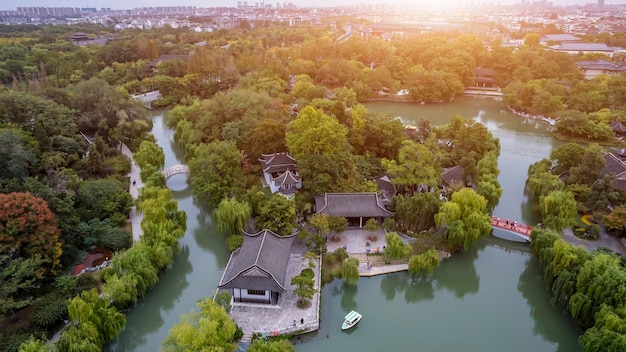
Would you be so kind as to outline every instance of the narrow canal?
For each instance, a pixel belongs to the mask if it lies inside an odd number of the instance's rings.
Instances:
[[[491,237],[480,241],[476,247],[443,263],[430,278],[415,280],[402,273],[359,280],[358,287],[347,287],[338,281],[325,285],[323,291],[320,331],[296,340],[298,351],[368,351],[379,349],[398,351],[411,350],[434,351],[579,351],[577,340],[579,332],[571,321],[549,304],[549,296],[543,287],[537,263],[530,257],[528,246]],[[180,316],[194,308],[197,300],[213,294],[229,256],[224,240],[216,231],[208,208],[193,198],[184,176],[176,176],[167,183],[173,189],[180,208],[188,214],[188,230],[181,242],[181,251],[161,280],[129,314],[126,328],[107,350],[156,352],[172,326],[180,321]],[[428,118],[434,126],[447,123],[454,114],[475,118],[486,126],[500,141],[501,147],[499,179],[504,189],[502,197],[493,214],[531,224],[535,222],[523,191],[528,166],[544,157],[558,144],[541,123],[521,119],[505,110],[501,103],[490,100],[460,98],[449,104],[427,105],[381,102],[367,104],[368,109],[388,113],[414,125],[419,117]],[[164,126],[165,112],[155,112],[153,133],[166,154],[166,167],[185,162],[183,156],[173,141],[173,132]],[[340,331],[341,320],[348,311],[355,308],[364,314],[363,320],[356,329],[345,334]]]

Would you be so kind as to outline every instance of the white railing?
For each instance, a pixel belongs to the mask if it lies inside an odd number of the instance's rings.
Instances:
[[[187,165],[179,164],[181,165],[176,165],[171,167],[167,169],[162,172],[164,176],[165,180],[167,180],[171,177],[175,175],[182,174],[188,174],[189,170]]]

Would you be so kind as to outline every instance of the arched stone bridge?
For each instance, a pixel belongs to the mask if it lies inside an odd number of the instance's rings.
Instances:
[[[180,174],[188,174],[188,167],[187,165],[179,164],[180,165],[175,165],[167,169],[162,172],[166,181],[173,176]]]

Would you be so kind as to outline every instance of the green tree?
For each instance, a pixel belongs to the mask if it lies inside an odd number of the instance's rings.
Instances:
[[[418,186],[423,185],[434,187],[438,184],[440,177],[441,169],[434,154],[425,145],[408,140],[403,142],[403,145],[398,154],[398,161],[383,159],[382,164],[393,177],[391,182],[396,186],[408,193],[412,194],[416,192]]]
[[[247,351],[252,352],[295,352],[296,350],[294,345],[290,341],[285,339],[273,340],[260,339],[256,339],[248,346]]]
[[[96,179],[83,182],[80,186],[77,193],[77,199],[78,212],[84,222],[94,218],[103,219],[110,218],[118,225],[125,223],[132,204],[132,198],[119,181],[112,179]]]
[[[19,348],[18,352],[54,352],[55,350],[52,345],[47,345],[46,342],[35,338],[31,335],[29,339],[21,344]]]
[[[613,307],[609,305],[603,305],[595,317],[596,321],[594,326],[586,330],[583,335],[579,337],[579,342],[585,352],[598,351],[621,351],[626,349],[626,339],[623,334],[626,328],[626,308],[622,307]]]
[[[487,236],[491,231],[491,218],[486,212],[487,201],[484,197],[478,194],[472,188],[463,188],[453,194],[451,200],[443,204],[438,212],[435,216],[435,220],[438,226],[446,228],[446,236],[449,245],[453,248],[460,248],[467,249],[470,244],[474,244],[479,238]]]
[[[43,261],[37,257],[25,258],[17,256],[18,251],[3,246],[0,256],[0,315],[3,316],[9,311],[13,312],[30,304],[33,299],[32,292],[39,287],[40,280],[39,275],[39,267]]]
[[[439,254],[435,248],[431,248],[422,254],[410,256],[409,262],[408,273],[414,276],[427,271],[430,276],[431,275],[440,262]]]
[[[626,300],[626,273],[619,263],[619,259],[615,256],[606,254],[596,254],[583,264],[577,277],[576,288],[576,292],[571,297],[569,301],[569,307],[573,318],[581,322],[583,327],[590,327],[594,325],[597,313],[600,312],[602,305],[606,304],[615,307],[622,307]]]
[[[296,287],[293,291],[294,294],[299,297],[298,305],[301,307],[306,305],[307,300],[311,299],[317,291],[314,287],[315,286],[314,273],[311,268],[303,269],[299,275],[292,277],[291,281],[291,285],[296,286]]]
[[[345,231],[347,229],[348,225],[348,221],[345,217],[339,216],[331,216],[329,219],[329,227],[331,231],[335,234],[335,236],[339,235]]]
[[[349,257],[343,261],[341,268],[341,275],[343,280],[349,285],[356,285],[358,281],[360,276],[359,269],[359,261],[357,258]]]
[[[81,150],[80,137],[72,111],[66,107],[56,103],[51,100],[25,93],[17,92],[8,92],[0,94],[0,122],[17,124],[22,130],[27,131],[38,141],[38,148],[43,151],[57,150],[65,155],[68,162],[73,160],[70,155],[76,156]]]
[[[602,220],[603,223],[609,231],[623,238],[626,225],[626,208],[619,206],[613,209],[609,214],[604,216]]]
[[[312,107],[308,106],[301,110],[296,119],[287,125],[286,142],[288,148],[291,155],[298,160],[302,159],[305,155],[316,154],[314,155],[334,154],[345,149],[347,142],[347,129],[335,119],[325,114],[320,110],[316,110]]]
[[[585,154],[586,148],[578,143],[570,142],[560,146],[552,151],[550,155],[550,158],[555,164],[552,171],[554,174],[559,175],[564,172],[568,171],[573,167],[579,165]]]
[[[543,226],[550,229],[559,230],[574,225],[576,220],[577,211],[576,202],[572,193],[567,191],[555,191],[541,197],[539,204],[541,211]]]
[[[295,202],[280,195],[275,192],[270,198],[259,210],[259,213],[255,220],[255,227],[259,229],[268,229],[278,234],[286,235],[290,235],[296,219]]]
[[[122,89],[111,86],[104,80],[93,78],[75,86],[72,92],[71,108],[76,109],[79,117],[77,121],[78,127],[81,131],[89,135],[100,135],[108,146],[116,146],[120,142],[124,143],[134,141],[137,145],[130,145],[131,150],[134,150],[147,134],[151,128],[145,108],[140,102],[132,98]]]
[[[165,352],[186,351],[194,352],[207,351],[222,351],[227,352],[236,350],[236,339],[239,334],[237,325],[231,319],[222,306],[215,302],[210,296],[205,299],[197,303],[199,311],[193,311],[182,317],[182,322],[171,328],[166,339],[162,342],[161,351]]]
[[[38,162],[38,157],[39,152],[36,148],[36,141],[22,130],[7,128],[0,128],[0,178],[7,179],[15,178],[21,180],[34,173],[34,169]]]
[[[101,346],[105,342],[114,339],[123,328],[126,322],[126,316],[122,313],[118,312],[116,308],[110,306],[110,302],[107,298],[100,298],[96,289],[92,289],[83,292],[78,296],[74,297],[68,304],[68,311],[70,320],[75,327],[80,330],[95,331],[96,335],[96,340]]]
[[[435,225],[434,217],[439,211],[441,203],[438,195],[433,192],[419,192],[412,195],[400,195],[393,198],[393,202],[396,213],[397,225],[404,230],[416,233],[427,230]]]
[[[409,244],[405,244],[402,239],[397,233],[393,232],[388,232],[386,235],[386,241],[385,256],[390,259],[399,259],[408,257],[412,252],[412,248]]]
[[[207,199],[211,205],[217,206],[222,199],[227,197],[231,197],[242,193],[245,181],[241,165],[241,155],[234,142],[219,141],[205,145],[201,145],[196,148],[193,158],[188,163],[191,182],[194,191],[200,198]]]
[[[134,159],[142,170],[148,166],[148,165],[152,165],[156,170],[160,170],[164,167],[165,156],[162,149],[158,145],[151,141],[142,141],[140,145],[138,150],[133,154]],[[151,175],[146,174],[141,176],[144,181]]]
[[[251,207],[246,201],[238,201],[234,198],[224,198],[214,211],[214,218],[217,223],[218,231],[227,235],[238,234],[244,229],[251,215]]]
[[[370,218],[366,221],[365,228],[371,233],[372,233],[378,230],[379,226],[378,221],[376,218]]]
[[[318,230],[319,234],[319,235],[323,236],[327,235],[330,231],[330,226],[329,222],[330,222],[329,218],[330,218],[328,214],[314,214],[309,221],[309,224],[314,228]]]
[[[553,191],[561,191],[566,187],[557,175],[553,175],[550,170],[552,163],[549,159],[544,159],[529,166],[528,177],[526,181],[525,189],[530,195],[536,199],[538,199],[542,196],[546,195]]]

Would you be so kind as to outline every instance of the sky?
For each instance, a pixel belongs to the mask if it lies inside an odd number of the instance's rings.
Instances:
[[[98,8],[106,7],[114,9],[128,9],[140,7],[163,6],[185,6],[208,7],[219,7],[223,6],[232,7],[236,7],[238,0],[65,0],[60,2],[59,0],[21,0],[18,2],[3,0],[0,9],[5,10],[15,10],[16,6],[23,7],[94,7]],[[400,4],[422,5],[427,6],[433,4],[437,4],[440,9],[443,5],[452,7],[459,3],[466,3],[474,1],[480,3],[509,4],[522,2],[519,0],[394,0],[390,1],[380,0],[283,0],[278,2],[282,3],[291,2],[295,5],[300,7],[317,6],[333,6],[359,3]],[[579,4],[595,3],[597,0],[550,0],[556,5]],[[613,4],[626,3],[626,0],[606,0],[604,4]],[[276,7],[277,0],[265,0],[265,4],[271,4]],[[248,0],[248,5],[254,5],[254,3],[262,0]],[[528,0],[532,2],[537,0]]]

